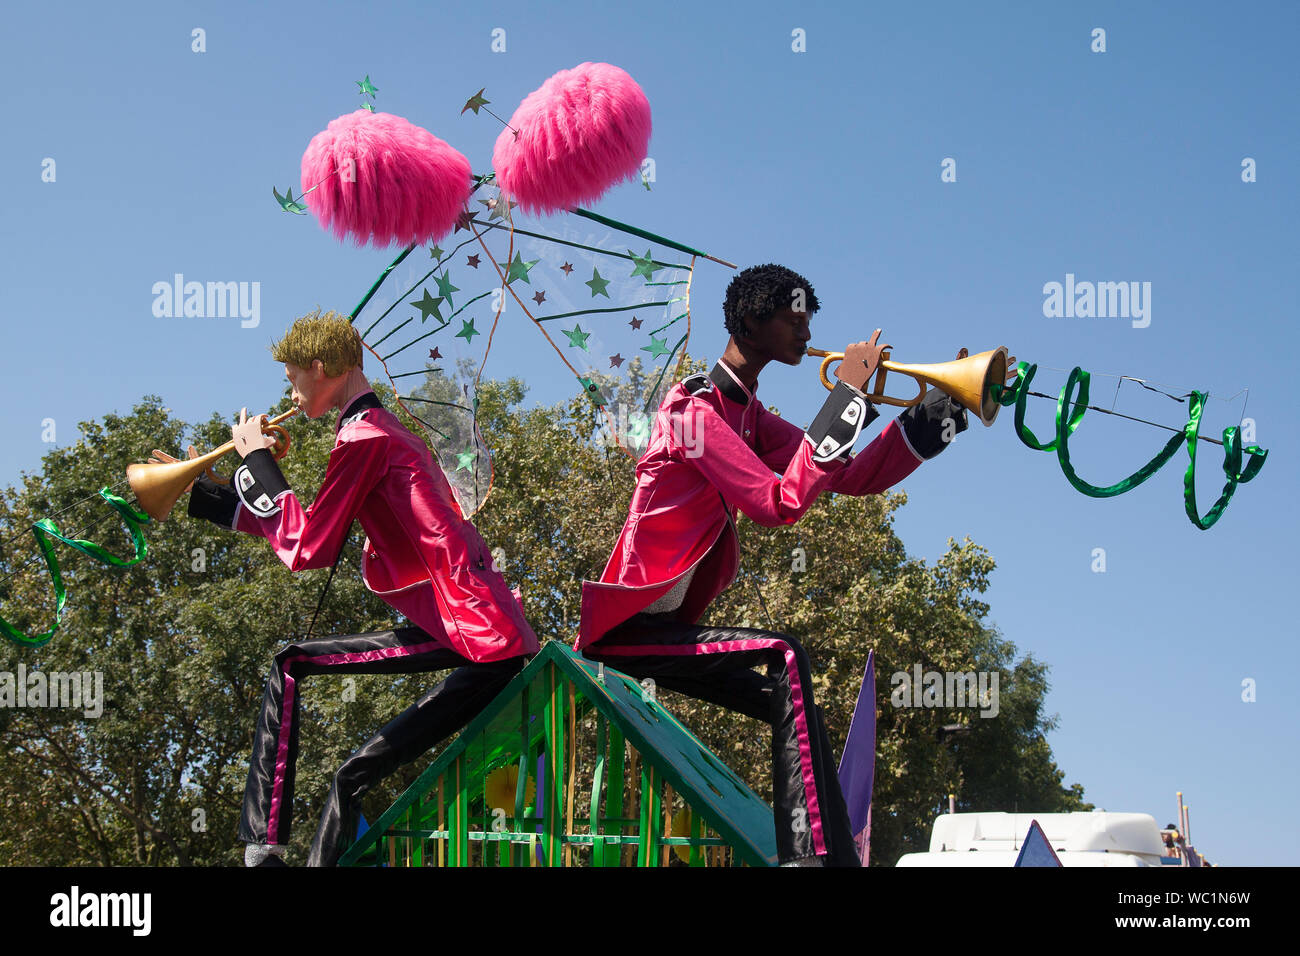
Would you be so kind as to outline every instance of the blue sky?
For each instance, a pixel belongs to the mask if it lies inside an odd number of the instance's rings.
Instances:
[[[1300,835],[1283,799],[1297,790],[1297,630],[1294,617],[1296,304],[1297,10],[1293,3],[1258,3],[1245,15],[1229,4],[797,4],[692,4],[686,16],[642,4],[219,3],[21,5],[8,10],[0,48],[10,79],[0,93],[10,127],[0,158],[5,304],[3,484],[41,467],[43,419],[53,418],[59,446],[76,440],[76,425],[158,393],[183,418],[269,406],[282,394],[283,375],[264,350],[295,316],[318,306],[348,310],[392,254],[340,244],[311,220],[281,213],[270,190],[294,184],[305,143],[331,119],[358,106],[355,81],[369,73],[381,107],[432,131],[486,170],[499,125],[459,110],[480,86],[503,115],[556,70],[594,59],[621,65],[642,84],[654,112],[655,187],[621,186],[596,205],[598,211],[674,236],[743,265],[779,261],[807,275],[823,306],[813,321],[814,344],[836,350],[882,326],[900,361],[934,362],[1000,345],[1041,366],[1036,387],[1054,393],[1075,364],[1094,373],[1094,401],[1181,427],[1184,406],[1104,375],[1124,374],[1211,393],[1204,434],[1250,417],[1271,458],[1209,533],[1194,529],[1181,510],[1183,453],[1147,484],[1121,499],[1091,500],[1069,487],[1053,457],[1022,446],[1006,417],[970,432],[904,483],[910,497],[896,524],[910,553],[933,561],[952,537],[972,536],[999,562],[985,598],[1003,635],[1053,668],[1049,707],[1061,720],[1050,741],[1059,764],[1097,806],[1173,820],[1177,789],[1192,807],[1192,837],[1212,860],[1235,864],[1291,863]],[[1155,454],[1168,433],[1090,412],[1071,447],[1079,473],[1097,485],[1116,481]],[[260,325],[243,329],[238,319],[154,318],[152,286],[178,273],[201,280],[260,282]],[[1150,320],[1045,317],[1043,286],[1074,279],[1150,283]],[[731,271],[706,262],[695,271],[692,352],[715,359],[725,342],[719,304]],[[823,395],[809,364],[765,372],[761,394],[795,422],[811,419]],[[566,397],[572,381],[545,364],[527,377],[539,402]],[[1197,492],[1204,512],[1222,484],[1217,448],[1205,446]],[[501,342],[501,367],[527,367],[536,344],[523,333]],[[1040,436],[1050,428],[1052,404],[1034,399],[1029,420]],[[1105,29],[1106,52],[1091,52],[1093,28]],[[493,29],[505,29],[506,52],[491,52]],[[206,52],[192,52],[192,29],[205,30]],[[1242,182],[1243,159],[1255,160],[1256,182]],[[951,158],[957,181],[941,182],[941,163]],[[1105,549],[1106,572],[1093,572],[1095,548]],[[1245,679],[1256,681],[1256,701],[1242,702]],[[55,160],[55,181],[41,181],[44,160]]]

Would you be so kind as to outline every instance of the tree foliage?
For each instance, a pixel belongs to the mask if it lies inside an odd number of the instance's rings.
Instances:
[[[243,857],[235,836],[257,709],[272,654],[308,632],[329,571],[289,572],[262,540],[185,517],[185,498],[166,522],[146,526],[150,555],[131,568],[112,570],[57,544],[70,597],[59,634],[41,649],[0,646],[0,671],[97,671],[103,675],[105,705],[100,718],[55,708],[0,709],[0,863],[11,865],[232,865]],[[824,495],[795,526],[765,530],[741,518],[742,575],[709,611],[704,623],[762,626],[799,637],[812,655],[815,690],[837,751],[843,746],[869,647],[877,653],[878,735],[872,862],[890,864],[903,852],[925,848],[932,819],[951,791],[962,809],[1087,810],[1080,785],[1065,789],[1045,737],[1056,720],[1043,712],[1048,670],[984,623],[989,607],[979,600],[995,562],[977,543],[952,541],[934,567],[908,557],[891,521],[907,497],[893,492],[867,499]],[[578,627],[581,580],[599,577],[626,516],[636,464],[611,441],[586,397],[551,407],[524,408],[525,384],[515,380],[481,386],[478,423],[496,456],[493,492],[474,522],[497,553],[506,579],[524,590],[526,615],[541,638],[571,641]],[[174,418],[157,397],[146,397],[130,413],[83,424],[81,441],[46,454],[40,474],[28,475],[0,501],[0,614],[29,633],[48,628],[54,612],[49,580],[28,529],[37,518],[67,509],[55,521],[126,556],[128,539],[103,503],[79,503],[151,448],[215,447],[230,437],[221,415],[190,427]],[[302,718],[293,844],[302,860],[333,772],[350,752],[440,676],[313,676],[302,684]],[[771,794],[769,735],[759,723],[692,700],[665,694],[665,703],[763,795]],[[1000,714],[891,706],[889,675],[920,663],[924,670],[1000,671]],[[319,636],[394,627],[394,611],[366,591],[358,574],[362,530],[355,524],[311,632]],[[334,434],[334,417],[290,422],[295,446],[282,464],[291,486],[308,501],[321,481]],[[371,820],[427,765],[427,758],[401,770],[366,798]],[[376,386],[389,408],[392,393]]]

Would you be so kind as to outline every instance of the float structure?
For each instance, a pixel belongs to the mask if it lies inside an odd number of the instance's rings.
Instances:
[[[552,640],[343,856],[340,865],[369,866],[731,866],[776,866],[777,858],[771,807],[656,701],[653,688],[599,663],[588,661],[560,642]]]

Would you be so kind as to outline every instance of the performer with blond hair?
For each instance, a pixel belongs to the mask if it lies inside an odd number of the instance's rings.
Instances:
[[[189,513],[226,527],[265,537],[291,571],[332,566],[355,518],[367,534],[360,570],[366,586],[411,622],[395,630],[311,639],[284,647],[273,659],[258,720],[239,829],[248,865],[281,865],[289,838],[298,729],[298,680],[314,673],[411,673],[449,669],[453,672],[385,726],[345,762],[335,776],[310,851],[308,865],[334,865],[356,829],[362,796],[374,783],[462,728],[522,669],[526,656],[538,651],[537,639],[523,616],[519,600],[494,567],[487,544],[460,511],[447,480],[423,439],[409,431],[379,400],[364,376],[361,339],[346,316],[317,312],[298,320],[272,350],[274,361],[283,362],[295,404],[311,419],[338,408],[336,439],[321,488],[307,507],[290,488],[269,448],[275,441],[262,433],[262,416],[249,418],[245,409],[231,432],[242,461],[229,488],[200,477],[191,494]]]

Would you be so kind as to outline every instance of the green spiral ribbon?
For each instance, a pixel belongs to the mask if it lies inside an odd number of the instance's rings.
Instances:
[[[59,627],[67,596],[52,538],[57,540],[105,564],[117,567],[125,567],[136,564],[147,555],[147,544],[140,526],[151,521],[148,515],[134,510],[124,499],[114,494],[107,487],[100,490],[99,494],[123,519],[132,538],[135,554],[129,559],[118,558],[99,545],[87,540],[64,536],[50,519],[43,518],[31,525],[53,582],[56,601],[54,626],[49,630],[36,636],[25,635],[0,616],[0,632],[12,642],[27,647],[39,647],[49,642]]]
[[[1268,452],[1254,444],[1243,449],[1251,457],[1245,469],[1241,469],[1243,448],[1238,428],[1234,426],[1223,430],[1225,455],[1223,470],[1227,480],[1219,497],[1203,518],[1199,515],[1195,494],[1195,470],[1199,428],[1207,394],[1192,391],[1188,423],[1151,460],[1129,476],[1109,486],[1095,486],[1081,479],[1070,462],[1068,440],[1080,424],[1089,401],[1089,373],[1078,367],[1071,370],[1057,400],[1055,437],[1046,443],[1040,442],[1024,421],[1028,387],[1037,371],[1036,365],[1021,361],[1016,367],[1018,378],[1014,384],[1006,386],[995,384],[990,388],[993,396],[1003,408],[1015,404],[1014,422],[1017,435],[1030,449],[1055,452],[1066,479],[1080,492],[1091,497],[1106,498],[1125,493],[1142,484],[1172,458],[1180,446],[1186,443],[1190,461],[1184,475],[1184,498],[1186,514],[1197,528],[1207,530],[1215,524],[1227,506],[1239,484],[1252,480],[1262,468]]]

